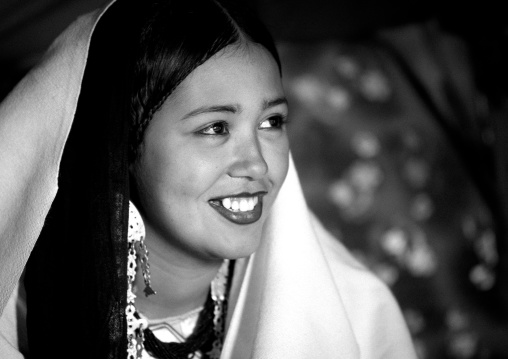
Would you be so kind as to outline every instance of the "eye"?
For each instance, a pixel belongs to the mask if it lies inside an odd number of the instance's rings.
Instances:
[[[229,131],[228,126],[226,122],[216,122],[198,131],[199,134],[208,135],[225,135],[229,133]]]
[[[259,128],[262,129],[268,129],[273,128],[278,129],[282,128],[286,121],[286,117],[282,115],[274,115],[265,120],[260,124]]]

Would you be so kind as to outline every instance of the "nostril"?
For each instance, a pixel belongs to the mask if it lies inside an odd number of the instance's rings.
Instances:
[[[230,177],[243,177],[253,179],[257,179],[261,178],[266,175],[268,171],[268,167],[267,163],[262,155],[259,151],[249,151],[248,153],[244,152],[242,156],[239,152],[231,165],[229,171]]]
[[[263,178],[268,172],[268,165],[263,155],[261,145],[255,136],[243,136],[242,139],[238,138],[236,144],[232,150],[232,161],[229,170],[229,175],[232,177],[241,177],[256,180]]]
[[[232,177],[240,177],[252,179],[254,180],[259,179],[266,175],[268,171],[268,167],[266,162],[261,158],[257,160],[249,160],[237,161],[230,167],[229,174]]]

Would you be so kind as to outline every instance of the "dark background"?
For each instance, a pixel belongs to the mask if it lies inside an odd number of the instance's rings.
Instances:
[[[383,1],[369,0],[248,0],[251,6],[256,9],[274,35],[277,40],[314,41],[331,38],[338,39],[348,39],[368,36],[379,29],[435,18],[451,30],[459,33],[478,45],[489,38],[506,38],[506,15],[501,9],[502,1],[471,1],[467,2],[430,0],[422,1],[387,0]],[[100,0],[1,0],[0,6],[0,95],[6,93],[19,76],[34,64],[55,37],[80,14],[101,6],[106,1]]]

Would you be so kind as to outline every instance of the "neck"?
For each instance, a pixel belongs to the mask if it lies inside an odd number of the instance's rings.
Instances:
[[[158,293],[147,298],[143,292],[145,286],[139,266],[136,281],[137,290],[136,307],[145,316],[150,319],[162,318],[170,316],[179,316],[203,305],[209,293],[211,282],[214,278],[223,260],[204,260],[192,257],[168,245],[167,241],[158,237],[147,228],[147,238],[144,243],[148,246],[151,283],[151,287]]]

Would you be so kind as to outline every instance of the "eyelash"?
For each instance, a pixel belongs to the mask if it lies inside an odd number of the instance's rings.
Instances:
[[[225,135],[229,133],[228,123],[223,121],[218,121],[220,122],[215,122],[197,132],[199,134],[207,136],[213,135],[217,135],[221,136]],[[221,129],[221,133],[207,133],[208,130],[214,131],[214,129],[219,126],[221,126],[222,130]]]
[[[270,117],[262,122],[261,121],[260,128],[262,129],[266,129],[266,127],[262,127],[262,125],[264,122],[276,120],[277,122],[277,124],[269,128],[281,129],[287,122],[287,116],[285,115],[274,115]]]
[[[223,121],[219,121],[213,123],[198,131],[197,132],[198,134],[208,136],[223,136],[229,134],[229,126],[227,122]],[[281,129],[287,122],[287,116],[283,115],[274,115],[265,120],[261,122],[259,128],[262,129],[268,129],[272,128],[277,129]],[[270,127],[262,127],[263,123],[274,120],[278,122]],[[211,130],[214,133],[210,133]]]

